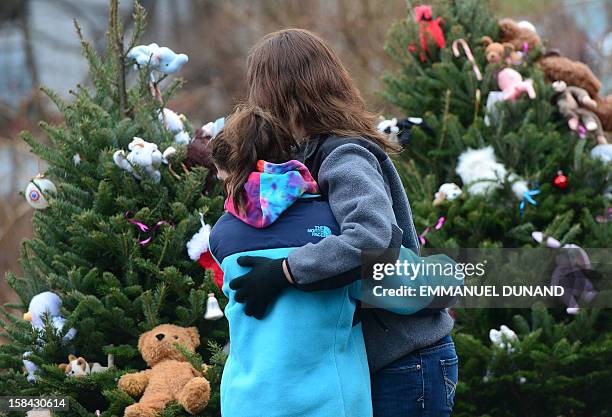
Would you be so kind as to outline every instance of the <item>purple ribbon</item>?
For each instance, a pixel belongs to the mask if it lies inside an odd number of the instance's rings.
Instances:
[[[419,236],[419,240],[422,246],[423,244],[423,246],[428,242],[425,238],[426,235],[430,232],[431,228],[427,227]],[[446,220],[444,216],[441,216],[433,227],[433,229],[437,231],[441,229],[443,226]]]
[[[149,244],[152,240],[155,234],[157,229],[161,226],[165,224],[172,226],[168,221],[162,220],[158,221],[155,225],[151,227],[139,221],[130,218],[132,214],[129,210],[125,213],[125,217],[129,223],[137,227],[141,233],[149,235],[145,239],[141,240],[139,235],[138,241],[141,246],[145,246]]]

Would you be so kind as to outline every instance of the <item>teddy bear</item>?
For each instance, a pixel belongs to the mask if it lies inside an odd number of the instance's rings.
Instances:
[[[498,84],[503,93],[503,99],[513,101],[520,97],[522,93],[526,93],[530,99],[534,99],[536,95],[533,85],[533,81],[529,79],[524,80],[519,72],[511,68],[505,68],[499,72],[497,78]]]
[[[148,45],[140,45],[136,46],[129,51],[127,55],[129,59],[134,60],[137,66],[147,66],[164,74],[171,74],[179,71],[184,64],[188,62],[188,56],[185,54],[177,54],[169,48],[165,47],[160,47],[157,43],[152,43]]]
[[[118,383],[119,389],[134,397],[141,395],[140,401],[127,407],[124,414],[125,417],[153,417],[165,408],[170,401],[177,401],[189,414],[194,414],[202,410],[207,404],[210,398],[210,385],[201,370],[197,370],[191,365],[180,351],[176,349],[175,344],[179,344],[192,353],[200,344],[200,338],[197,328],[193,327],[187,328],[169,324],[162,324],[141,335],[138,342],[138,348],[143,358],[150,368],[140,372],[122,375]]]
[[[572,60],[559,54],[555,50],[547,54],[538,60],[538,64],[542,70],[548,82],[563,81],[568,85],[579,87],[587,91],[590,97],[594,99],[598,97],[599,91],[601,87],[601,82],[592,72],[588,66],[581,62]]]
[[[570,86],[575,86],[584,89],[589,95],[593,99],[597,102],[597,106],[591,109],[595,115],[599,118],[604,131],[612,131],[612,96],[604,97],[600,95],[601,82],[593,73],[588,66],[578,61],[574,61],[566,57],[562,56],[557,51],[552,51],[541,58],[538,63],[544,74],[547,81],[552,82],[559,81],[563,81]]]
[[[586,90],[575,86],[569,86],[563,81],[555,81],[552,85],[557,94],[556,103],[561,114],[567,119],[569,128],[573,131],[578,131],[580,124],[587,130],[585,131],[594,133],[598,144],[603,144],[607,143],[606,137],[603,131],[601,123],[599,119],[592,111],[597,107],[597,102],[591,98]]]
[[[522,55],[520,52],[516,52],[514,46],[510,43],[504,43],[494,42],[489,36],[484,36],[481,40],[483,45],[485,46],[485,56],[488,63],[493,64],[497,64],[503,61],[509,64],[519,65],[522,61]]]
[[[523,50],[525,45],[527,45],[529,49],[536,49],[541,46],[541,39],[534,29],[533,25],[528,22],[517,22],[512,19],[505,18],[498,21],[499,35],[499,41],[502,43],[509,43],[513,45],[515,50],[519,51]]]
[[[98,363],[89,363],[82,357],[77,357],[71,354],[68,357],[69,364],[61,364],[57,366],[69,377],[79,377],[91,374],[92,373],[97,373],[104,372],[114,367],[114,356],[110,353],[107,358],[107,366],[105,367]]]
[[[138,170],[134,170],[134,166],[140,167],[155,183],[159,183],[161,179],[161,175],[159,169],[161,163],[167,164],[170,157],[176,153],[176,149],[172,147],[168,147],[163,154],[159,151],[157,145],[135,136],[132,141],[128,146],[129,152],[126,157],[125,151],[121,150],[116,151],[113,156],[113,160],[118,167],[131,173],[138,179],[142,178]]]

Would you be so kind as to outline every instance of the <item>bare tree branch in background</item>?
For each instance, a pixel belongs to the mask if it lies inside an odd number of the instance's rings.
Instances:
[[[23,0],[26,13],[20,14],[19,19],[20,26],[23,34],[23,46],[26,62],[26,66],[30,73],[32,89],[31,96],[31,102],[32,114],[27,115],[34,120],[45,118],[44,110],[41,93],[39,88],[40,84],[40,79],[36,60],[33,48],[33,42],[31,34],[28,9],[31,5],[30,0]]]

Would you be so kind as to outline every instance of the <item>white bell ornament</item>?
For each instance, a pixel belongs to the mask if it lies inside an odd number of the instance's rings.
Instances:
[[[225,316],[224,315],[220,307],[218,301],[213,293],[209,293],[208,295],[206,311],[204,317],[206,320],[210,320],[212,321],[217,320]]]

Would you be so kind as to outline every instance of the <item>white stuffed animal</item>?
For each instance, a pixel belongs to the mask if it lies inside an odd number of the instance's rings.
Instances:
[[[161,178],[159,167],[162,163],[167,164],[168,158],[176,153],[176,149],[172,147],[168,147],[162,155],[155,143],[148,142],[143,139],[135,136],[132,141],[128,146],[130,151],[126,156],[125,151],[121,150],[116,151],[113,156],[113,160],[118,167],[131,173],[138,179],[142,179],[140,175],[134,168],[136,166],[141,168],[155,183],[159,183]]]
[[[524,195],[529,189],[526,182],[514,174],[509,175],[505,166],[497,161],[492,146],[479,149],[468,149],[459,156],[456,172],[461,178],[464,185],[469,193],[477,195],[487,195],[495,189],[500,188],[502,184],[506,179],[512,183],[512,189],[514,193],[519,200],[523,199]]]
[[[133,48],[128,52],[127,57],[134,60],[138,66],[143,66],[147,65],[152,69],[156,70],[164,74],[171,74],[179,71],[186,62],[188,62],[188,56],[185,54],[177,54],[169,48],[165,47],[160,47],[157,43],[152,43],[148,45],[139,45]]]
[[[82,357],[77,357],[73,355],[68,355],[69,364],[60,364],[59,367],[68,377],[79,377],[91,374],[92,373],[97,373],[104,372],[114,367],[114,356],[110,353],[107,357],[107,366],[105,367],[98,363],[89,363]]]
[[[462,193],[461,188],[457,184],[453,183],[445,183],[440,186],[438,191],[435,195],[435,198],[433,204],[435,206],[442,204],[442,202],[446,200],[450,201],[454,200],[459,197]]]
[[[184,124],[183,122],[185,118],[183,114],[179,115],[173,111],[165,107],[159,114],[159,119],[163,122],[165,129],[169,131],[174,134],[174,142],[178,144],[189,144],[191,138],[188,133],[184,129]]]
[[[505,325],[501,325],[499,330],[491,329],[489,333],[489,337],[492,343],[496,346],[502,349],[506,349],[510,353],[514,351],[512,344],[518,342],[518,337],[515,332]]]
[[[396,134],[399,132],[399,128],[397,124],[398,122],[397,118],[387,119],[380,117],[379,120],[380,120],[377,126],[377,128],[380,132],[390,134]]]
[[[213,122],[209,122],[202,126],[201,130],[204,137],[209,137],[213,138],[219,133],[223,130],[225,122],[225,116],[217,119]]]
[[[61,310],[62,302],[60,297],[56,294],[52,292],[43,292],[33,297],[29,304],[28,312],[24,313],[23,318],[31,323],[33,328],[41,332],[45,331],[45,323],[44,319],[45,315],[58,334],[62,332],[66,321],[61,315]],[[27,379],[32,382],[36,380],[35,373],[38,367],[32,362],[27,359],[33,352],[25,352],[23,356],[23,363],[28,373]],[[77,332],[73,327],[66,332],[63,338],[63,342],[67,343],[74,338]]]

